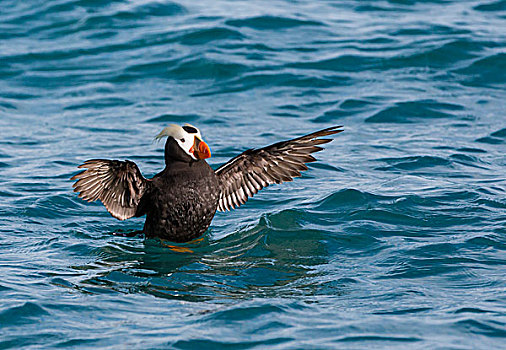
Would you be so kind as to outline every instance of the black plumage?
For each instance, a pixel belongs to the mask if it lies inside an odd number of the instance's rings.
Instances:
[[[249,149],[220,167],[215,172],[202,157],[206,158],[210,156],[209,148],[200,139],[200,132],[190,125],[186,125],[176,132],[178,136],[169,135],[165,145],[165,169],[150,179],[144,178],[135,163],[128,161],[97,159],[89,160],[80,166],[84,171],[72,177],[74,190],[83,199],[89,201],[101,200],[113,217],[122,220],[135,216],[147,215],[143,231],[147,237],[158,237],[177,242],[185,242],[201,236],[209,226],[217,210],[224,211],[233,209],[243,204],[261,189],[271,184],[291,181],[307,168],[306,163],[316,161],[311,154],[323,149],[320,145],[330,142],[330,138],[320,138],[342,132],[341,127],[332,127],[311,134],[258,149]],[[192,148],[187,152],[179,142],[185,142],[182,130],[188,138],[195,137]],[[195,151],[199,147],[206,155]]]

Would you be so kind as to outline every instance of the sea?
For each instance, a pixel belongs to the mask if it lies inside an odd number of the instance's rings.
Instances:
[[[506,349],[506,0],[273,0],[201,1],[179,0],[0,0],[0,349]],[[70,179],[84,160],[98,158],[134,161],[147,178],[164,168],[163,143],[152,142],[161,129],[173,123],[196,125],[212,152],[209,164],[215,169],[248,148],[258,148],[338,124],[344,128],[300,177],[289,183],[269,186],[236,210],[218,214],[202,239],[181,245],[134,234],[143,228],[144,217],[118,221],[99,202],[87,203],[76,196]]]

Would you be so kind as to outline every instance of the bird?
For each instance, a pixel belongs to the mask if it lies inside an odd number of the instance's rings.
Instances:
[[[311,154],[323,150],[320,145],[331,142],[334,138],[324,138],[344,131],[341,126],[333,126],[296,138],[280,142],[261,148],[250,148],[214,170],[206,161],[211,155],[210,148],[204,141],[198,128],[189,124],[180,125],[172,124],[163,129],[154,139],[160,140],[166,137],[164,152],[165,168],[152,178],[145,178],[135,163],[129,160],[90,159],[78,166],[82,171],[72,177],[74,191],[84,200],[90,202],[100,200],[111,215],[120,220],[146,215],[143,231],[146,238],[158,238],[174,242],[188,242],[196,239],[203,235],[210,225],[216,211],[226,212],[239,207],[261,190],[270,185],[291,181],[300,176],[302,171],[308,170],[307,163],[317,161]]]

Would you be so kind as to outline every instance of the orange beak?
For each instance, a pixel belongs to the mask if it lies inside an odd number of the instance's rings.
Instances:
[[[194,144],[190,150],[196,158],[200,160],[202,159],[206,159],[211,157],[211,153],[210,149],[206,143],[198,138],[199,137],[195,137]]]

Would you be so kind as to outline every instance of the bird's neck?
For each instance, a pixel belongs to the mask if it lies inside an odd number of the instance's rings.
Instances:
[[[188,174],[200,174],[206,167],[207,163],[203,160],[187,162],[178,160],[171,159],[168,163],[166,159],[166,164],[165,168],[162,172],[162,176],[167,176],[171,177],[176,175],[187,174],[186,176],[191,176]]]
[[[190,163],[194,161],[191,156],[187,154],[184,150],[181,149],[175,140],[171,137],[169,137],[165,145],[165,161],[166,167],[173,163],[177,162]]]

